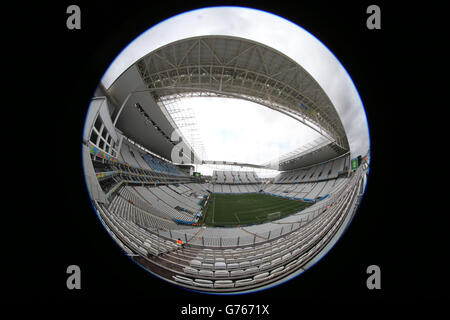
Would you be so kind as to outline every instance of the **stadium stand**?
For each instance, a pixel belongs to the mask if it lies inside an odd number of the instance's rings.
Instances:
[[[296,271],[302,271],[311,259],[335,236],[343,221],[352,211],[362,191],[362,168],[351,177],[336,177],[342,171],[344,161],[340,159],[295,172],[283,173],[275,179],[276,183],[262,185],[264,192],[292,197],[299,196],[313,198],[332,193],[330,197],[296,214],[264,224],[237,228],[200,228],[176,223],[174,219],[190,221],[201,208],[198,201],[209,194],[207,190],[212,188],[214,192],[227,192],[238,193],[257,192],[260,185],[252,184],[258,178],[249,172],[241,172],[232,176],[240,178],[237,184],[218,184],[194,183],[187,181],[177,171],[177,176],[169,176],[168,171],[145,165],[130,147],[120,153],[129,163],[112,163],[93,159],[94,171],[100,175],[109,173],[108,182],[100,185],[107,191],[111,189],[111,185],[119,185],[106,204],[94,201],[98,213],[107,229],[127,254],[144,265],[151,266],[152,272],[160,273],[171,280],[194,289],[201,288],[205,291],[233,292],[269,284],[277,281]],[[285,183],[291,177],[296,177],[306,172],[306,177],[298,183]],[[176,244],[178,237],[187,243],[182,250]],[[233,175],[218,171],[215,176],[227,178]]]
[[[158,266],[164,274],[169,273],[173,281],[182,283],[192,288],[202,287],[219,291],[228,292],[274,282],[297,270],[302,270],[314,258],[315,254],[328,244],[343,224],[344,219],[348,218],[362,192],[362,175],[356,173],[345,185],[341,184],[331,198],[301,213],[301,220],[294,215],[267,225],[249,227],[245,229],[216,228],[206,229],[201,228],[195,232],[189,227],[177,225],[163,218],[150,214],[152,207],[131,193],[128,187],[124,187],[108,207],[96,202],[96,208],[105,225],[126,252],[139,262]],[[186,239],[187,244],[184,249],[179,249],[175,243],[177,238]],[[161,233],[160,228],[170,232]],[[282,228],[273,229],[275,225]]]
[[[254,171],[222,171],[214,170],[213,173],[212,180],[214,183],[239,184],[246,184],[259,183],[259,179]]]
[[[170,79],[165,79],[167,63],[160,61],[160,55],[153,55],[149,64],[145,57],[136,62],[107,89],[100,85],[91,103],[84,130],[83,157],[87,186],[97,214],[105,228],[127,255],[146,269],[172,283],[200,291],[226,293],[250,291],[278,283],[301,273],[323,256],[340,236],[352,218],[361,199],[367,179],[368,161],[366,156],[359,167],[350,169],[350,150],[345,131],[338,114],[326,95],[307,73],[295,63],[271,48],[244,39],[210,36],[200,40],[186,39],[168,45],[160,50],[168,50],[174,60],[184,57],[176,63],[179,72],[170,73]],[[226,78],[220,94],[245,95],[246,99],[252,99],[268,106],[295,113],[305,119],[312,115],[309,109],[320,110],[321,116],[310,119],[330,136],[310,150],[292,154],[279,163],[280,174],[271,179],[262,179],[253,171],[215,170],[209,180],[190,174],[190,164],[170,160],[175,143],[169,136],[177,127],[164,105],[165,100],[187,93],[187,87],[178,90],[172,80],[185,75],[184,62],[195,61],[209,66],[222,60],[208,55],[212,52],[219,56],[236,54],[233,69],[220,65],[218,74],[206,74],[215,71],[214,67],[204,68],[206,81],[202,81],[196,93],[217,91],[215,80],[236,72],[238,66],[267,86],[254,83],[251,92],[242,86],[228,87]],[[238,223],[230,226],[205,224],[204,219],[210,202],[217,215],[214,199],[237,197],[255,198],[260,197],[296,205],[285,216],[281,216],[278,204],[262,217],[255,215],[255,219],[246,224],[236,217]],[[261,57],[270,56],[273,63],[297,73],[294,77],[266,78],[257,63],[252,63],[251,49],[242,51],[245,46],[258,49]],[[305,82],[306,95],[293,89],[282,91],[275,88],[297,88],[296,84],[288,81],[298,78]],[[216,49],[183,51],[179,45],[199,49],[204,43]],[[183,77],[179,82],[188,81],[202,77]],[[143,85],[151,91],[133,90]],[[169,91],[159,86],[164,83],[171,86]],[[306,99],[314,93],[315,102]],[[179,238],[184,246],[176,245]],[[241,76],[235,74],[237,84]],[[191,149],[186,154],[196,151]]]

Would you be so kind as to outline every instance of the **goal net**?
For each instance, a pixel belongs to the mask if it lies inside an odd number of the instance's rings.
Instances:
[[[281,212],[272,212],[274,213],[269,213],[265,215],[256,216],[257,221],[261,223],[267,221],[271,221],[279,219],[281,216]]]

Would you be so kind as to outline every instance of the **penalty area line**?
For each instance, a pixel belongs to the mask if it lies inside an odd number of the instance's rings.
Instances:
[[[239,226],[240,224],[240,220],[237,215],[237,213],[234,213],[234,217],[235,216],[238,223]]]

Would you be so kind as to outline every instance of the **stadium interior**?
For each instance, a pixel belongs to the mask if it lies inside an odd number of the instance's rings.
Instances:
[[[345,130],[333,105],[316,81],[297,63],[274,49],[247,39],[221,36],[204,36],[176,41],[145,55],[119,76],[109,88],[99,85],[91,102],[85,123],[83,141],[83,162],[87,187],[94,207],[105,228],[129,257],[158,277],[192,290],[225,294],[258,290],[278,284],[300,274],[319,260],[335,243],[351,221],[364,191],[369,167],[369,153],[354,158],[350,149]],[[322,135],[324,139],[306,150],[298,150],[280,158],[277,169],[280,173],[273,178],[260,178],[254,168],[270,168],[269,159],[266,165],[230,163],[216,159],[202,159],[185,139],[175,140],[172,133],[179,128],[166,106],[170,101],[193,97],[220,97],[252,101],[296,119]],[[243,221],[242,217],[214,197],[222,195],[235,195],[253,207],[249,220]],[[216,169],[210,177],[195,174],[195,163],[242,166],[242,170]],[[185,142],[185,148],[174,162],[173,151],[179,141]],[[222,222],[221,217],[231,216],[230,225]],[[252,200],[255,196],[268,198],[267,202]],[[204,222],[213,213],[209,223]]]

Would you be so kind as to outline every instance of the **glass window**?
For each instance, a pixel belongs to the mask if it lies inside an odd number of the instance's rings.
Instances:
[[[100,116],[98,116],[95,122],[94,126],[97,130],[99,133],[102,125],[102,122]]]
[[[90,141],[94,144],[97,145],[98,135],[94,130],[91,133]]]

